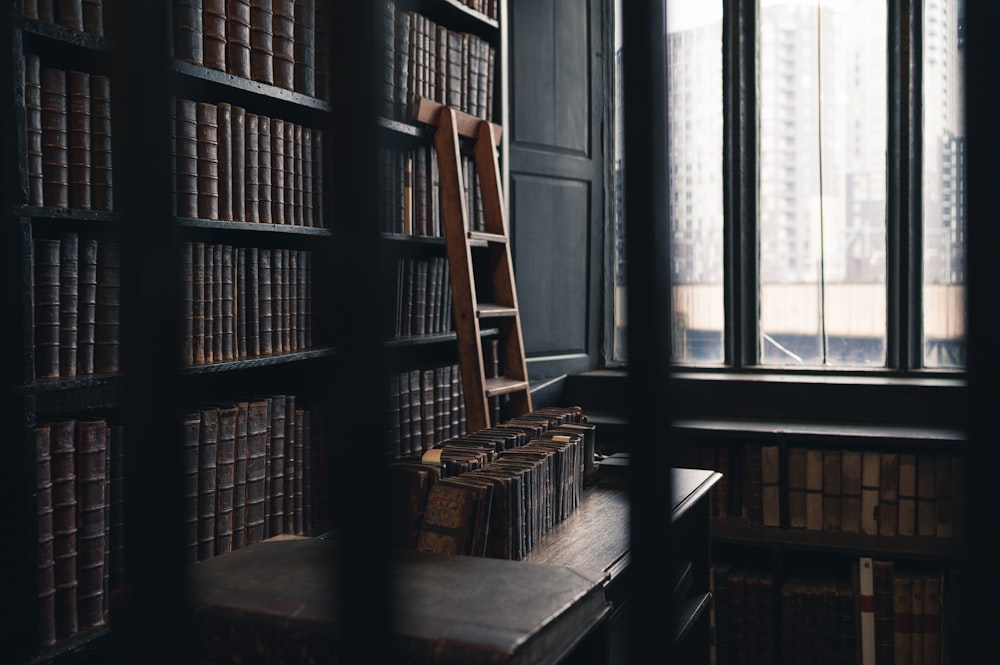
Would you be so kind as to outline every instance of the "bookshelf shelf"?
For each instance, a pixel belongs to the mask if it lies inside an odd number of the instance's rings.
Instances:
[[[401,349],[434,344],[454,343],[457,338],[456,332],[451,332],[422,335],[416,335],[391,339],[386,342],[387,348],[394,349]],[[487,328],[481,330],[482,337],[492,337],[499,334],[499,328]]]
[[[181,376],[194,376],[266,367],[285,365],[317,359],[333,357],[336,352],[334,348],[322,348],[249,359],[245,359],[214,363],[192,367],[185,367],[180,370]]]
[[[232,231],[244,233],[332,237],[333,233],[330,229],[286,224],[276,224],[230,221],[222,221],[191,218],[177,218],[177,225],[182,228],[224,231]]]
[[[470,7],[461,0],[429,0],[423,4],[427,15],[435,19],[449,23],[461,30],[470,32],[486,39],[495,38],[500,28],[499,20],[490,17],[485,14]]]
[[[59,42],[70,46],[88,50],[99,53],[105,52],[107,48],[107,41],[105,37],[67,28],[57,24],[17,16],[13,18],[16,27],[18,27],[28,40],[35,38],[42,38]]]
[[[443,237],[408,234],[390,233],[384,232],[380,235],[384,240],[401,245],[411,244],[409,245],[437,246],[444,250],[445,241]]]
[[[65,664],[90,662],[108,649],[111,637],[109,628],[105,626],[92,629],[76,634],[62,642],[52,649],[41,654],[29,661],[24,665],[46,665],[58,663]]]
[[[27,392],[37,394],[85,389],[90,389],[112,385],[118,382],[118,375],[106,374],[95,374],[91,375],[68,378],[38,380],[27,387]]]
[[[304,110],[325,113],[332,111],[332,104],[321,99],[276,86],[245,78],[222,71],[192,64],[184,61],[172,61],[171,66],[175,75],[174,83],[187,94],[200,89],[208,95],[220,96],[231,96],[234,91],[248,95],[249,99],[265,100],[282,103],[290,114],[299,114]]]
[[[45,207],[18,205],[8,208],[10,216],[23,217],[42,220],[59,220],[108,223],[115,222],[117,219],[114,212],[69,208]]]
[[[378,117],[378,125],[391,134],[422,140],[430,140],[431,134],[427,128],[406,122],[391,119],[383,117]]]

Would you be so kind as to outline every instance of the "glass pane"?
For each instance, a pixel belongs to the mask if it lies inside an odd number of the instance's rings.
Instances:
[[[763,364],[819,366],[876,366],[885,364],[886,312],[886,3],[867,0],[824,0],[809,2],[786,0],[760,0],[760,156],[759,224],[761,360]]]
[[[723,339],[724,316],[723,283],[723,202],[722,25],[722,1],[682,0],[667,3],[667,36],[669,155],[673,328],[673,361],[680,363],[719,363],[724,360]]]
[[[963,117],[964,93],[961,74],[962,42],[961,0],[924,0],[923,50],[923,330],[924,364],[929,367],[963,367],[965,363],[965,183],[965,135]]]

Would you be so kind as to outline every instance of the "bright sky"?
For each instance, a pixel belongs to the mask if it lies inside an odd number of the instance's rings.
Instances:
[[[666,0],[667,14],[667,32],[670,33],[689,29],[722,19],[723,0]],[[776,5],[799,5],[816,6],[817,0],[760,0],[761,7]],[[843,0],[818,0],[825,7],[834,8],[843,5]]]

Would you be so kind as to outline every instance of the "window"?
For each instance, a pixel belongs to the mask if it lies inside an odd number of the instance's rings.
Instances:
[[[695,0],[672,0],[666,4],[666,50],[673,359],[676,365],[696,367],[915,371],[929,369],[964,369],[965,234],[961,0],[927,0],[912,9],[916,34],[899,39],[909,20],[894,0],[760,0],[756,3]],[[627,360],[620,218],[615,298],[616,333],[609,357],[622,364]],[[737,72],[731,44],[751,40],[754,64]],[[735,210],[729,199],[753,201],[752,210]],[[746,12],[742,23],[730,20],[735,11]],[[743,35],[736,34],[742,24],[756,26]],[[621,176],[620,153],[616,153],[616,176]]]

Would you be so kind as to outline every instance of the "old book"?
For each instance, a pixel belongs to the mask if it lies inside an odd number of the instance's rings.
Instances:
[[[115,373],[119,371],[120,317],[120,246],[114,242],[103,242],[98,245],[95,320],[95,373]]]
[[[936,524],[935,533],[938,538],[950,538],[954,535],[953,522],[953,493],[956,489],[952,487],[952,455],[945,453],[937,453],[934,462],[935,467],[936,511]]]
[[[287,223],[285,216],[285,140],[286,122],[277,118],[270,118],[270,168],[271,190],[270,194],[271,208],[270,219],[275,224],[283,224]]]
[[[251,51],[250,56],[251,76],[254,80],[268,84],[274,84],[273,52],[273,17],[272,0],[250,0],[250,39]]]
[[[78,631],[77,591],[78,525],[77,516],[78,500],[76,490],[76,462],[75,419],[66,419],[49,422],[51,458],[53,519],[54,601],[56,640],[61,639]]]
[[[258,215],[260,223],[272,223],[272,176],[271,118],[262,115],[258,117],[258,198]]]
[[[424,452],[423,432],[422,387],[422,373],[420,369],[413,369],[408,372],[409,379],[410,415],[410,444],[413,454]]]
[[[913,665],[924,665],[924,641],[923,637],[924,627],[924,574],[914,574],[911,579],[911,592],[910,605],[912,622],[911,627],[911,642],[910,647],[911,661]]]
[[[295,66],[294,79],[294,90],[309,96],[316,96],[316,0],[295,0],[294,51]]]
[[[194,328],[193,324],[194,308],[193,302],[194,288],[194,266],[193,245],[190,241],[182,244],[182,272],[183,278],[181,296],[181,340],[180,359],[183,366],[193,366],[193,334]]]
[[[861,505],[861,487],[862,455],[861,451],[844,449],[842,453],[841,494],[841,530],[850,533],[860,533]]]
[[[55,0],[54,4],[56,12],[56,22],[67,29],[79,31],[83,31],[83,4],[82,0]]]
[[[306,462],[309,450],[309,435],[305,408],[296,408],[294,412],[295,441],[294,448],[294,499],[293,503],[294,519],[293,529],[295,534],[304,534],[308,525],[305,514],[306,492]]]
[[[213,247],[213,259],[211,263],[212,271],[212,309],[213,329],[212,344],[213,362],[221,362],[225,360],[223,349],[225,345],[226,335],[226,326],[225,315],[227,302],[224,279],[226,258],[226,250],[229,246],[216,243]]]
[[[234,359],[244,359],[248,357],[247,331],[247,310],[245,280],[246,268],[246,247],[233,247],[233,260],[232,275],[235,305],[234,318],[235,331],[234,336]]]
[[[825,449],[823,453],[823,520],[822,529],[828,531],[841,531],[841,500],[842,484],[841,480],[843,463],[842,458],[843,451],[838,449]]]
[[[183,547],[185,562],[192,563],[198,560],[198,534],[199,470],[201,423],[201,412],[196,410],[183,414],[183,492],[182,496],[183,506],[183,530],[184,534]]]
[[[398,424],[399,456],[406,457],[412,454],[411,433],[410,412],[409,375],[406,371],[395,375],[391,379],[396,385],[395,391],[398,395],[399,425]]]
[[[869,535],[878,535],[878,530],[881,454],[877,451],[866,450],[862,453],[861,514],[861,533]]]
[[[917,472],[916,453],[900,452],[898,458],[898,536],[912,536],[917,534],[916,523],[917,508],[916,503]]]
[[[235,403],[218,407],[217,454],[216,469],[215,548],[216,555],[232,552],[233,538],[235,471],[236,426],[238,407]]]
[[[274,85],[290,90],[294,90],[295,58],[295,0],[272,0],[272,34]]]
[[[202,18],[203,36],[203,62],[206,67],[222,71],[227,71],[227,23],[226,0],[202,0],[203,10]]]
[[[894,595],[893,600],[893,647],[894,665],[912,665],[913,659],[912,647],[913,617],[912,595],[913,591],[913,578],[906,574],[896,574],[893,580]]]
[[[249,401],[237,402],[234,449],[233,515],[232,544],[232,549],[237,550],[245,544],[246,530],[246,501],[248,458],[249,414]]]
[[[491,491],[483,486],[459,483],[452,479],[443,479],[430,488],[424,513],[419,530],[416,547],[418,551],[442,554],[473,554],[473,544],[477,537],[477,528],[485,527],[476,521],[481,518],[484,504],[491,499]]]
[[[296,123],[286,122],[285,127],[284,166],[283,170],[284,212],[284,223],[291,225],[297,224],[296,216],[295,191],[296,171],[297,167],[295,156],[295,137]]]
[[[294,178],[293,195],[294,223],[299,226],[312,226],[307,221],[305,216],[304,175],[304,136],[305,128],[297,123],[294,127],[294,166],[293,170]]]
[[[936,536],[937,514],[936,499],[937,495],[936,484],[936,467],[934,453],[917,453],[917,534],[921,536]]]
[[[746,662],[747,653],[746,648],[746,622],[745,607],[747,570],[734,567],[729,574],[727,582],[729,601],[729,647],[731,660],[735,663]]]
[[[206,360],[205,349],[206,288],[206,245],[202,242],[196,241],[191,243],[192,251],[192,364],[196,366],[205,364]]]
[[[316,482],[314,463],[318,454],[314,449],[314,434],[312,424],[313,414],[315,407],[311,406],[303,410],[303,449],[302,453],[303,471],[303,481],[302,486],[303,502],[302,506],[304,533],[307,533],[320,524],[315,518],[316,512],[313,507],[322,503],[320,499],[313,496],[317,488],[322,487],[321,483]]]
[[[382,37],[382,52],[383,66],[379,113],[386,118],[394,118],[394,92],[395,32],[395,0],[382,0],[380,4],[382,17],[381,33]]]
[[[107,461],[107,425],[104,419],[78,419],[76,423],[78,520],[77,596],[78,608],[78,628],[83,629],[103,624],[105,550],[107,533],[106,510]]]
[[[271,405],[269,435],[268,439],[270,447],[269,464],[270,471],[268,477],[269,485],[267,518],[269,526],[269,536],[284,534],[285,471],[286,441],[286,395],[275,395],[270,398]]]
[[[38,573],[37,593],[38,641],[40,646],[45,647],[55,643],[55,600],[54,551],[51,455],[51,428],[48,424],[42,423],[34,427],[36,481],[35,486],[35,503],[37,519]]]
[[[208,407],[201,409],[201,419],[199,449],[198,500],[198,560],[201,561],[212,558],[215,554],[217,497],[218,477],[219,407]]]
[[[394,61],[395,119],[406,119],[410,101],[410,62],[411,18],[410,14],[397,8],[395,12],[395,38]]]
[[[812,530],[821,530],[823,526],[823,449],[809,448],[806,452],[806,528]]]
[[[264,356],[271,355],[274,351],[272,304],[272,287],[271,250],[261,249],[258,252],[258,290],[260,342],[260,354]]]
[[[26,53],[24,57],[25,77],[24,99],[25,105],[25,121],[27,144],[28,204],[34,206],[44,206],[43,175],[43,133],[41,113],[41,74],[40,59],[36,54]]]
[[[246,112],[244,108],[239,106],[230,106],[230,128],[229,137],[231,142],[230,157],[231,162],[230,173],[231,184],[230,193],[232,219],[236,221],[246,221],[246,163],[247,153],[246,130]]]
[[[60,377],[60,322],[62,318],[60,299],[63,290],[60,284],[61,272],[61,257],[63,253],[60,240],[34,239],[33,244],[33,277],[34,305],[33,309],[34,327],[34,366],[36,379],[56,378]]]
[[[243,197],[245,202],[245,221],[255,223],[259,222],[259,138],[259,119],[257,114],[246,112],[245,117],[245,156],[244,160],[245,168],[244,185],[245,189]]]
[[[283,502],[284,520],[284,533],[295,534],[295,500],[296,488],[295,465],[298,446],[296,437],[297,431],[295,424],[296,397],[288,394],[285,398],[285,447],[284,468],[285,490]]]
[[[251,78],[251,31],[250,0],[227,0],[227,65],[229,73],[247,79]]]
[[[274,353],[285,353],[289,352],[288,341],[288,287],[287,250],[275,248],[272,252],[271,262],[272,280],[272,328],[274,348]]]
[[[329,77],[329,12],[328,2],[316,2],[315,57],[315,83],[316,89],[315,96],[326,101],[330,100],[329,89],[330,84]]]
[[[232,106],[226,102],[221,102],[215,106],[217,114],[216,123],[217,149],[217,157],[218,219],[226,221],[233,221],[233,150],[232,127]]]
[[[302,169],[302,203],[303,225],[311,227],[320,227],[320,222],[316,217],[314,202],[315,192],[315,175],[313,157],[313,134],[314,130],[308,127],[302,127],[301,159]]]
[[[242,286],[242,290],[245,294],[246,331],[247,345],[247,357],[253,358],[261,355],[260,336],[259,302],[260,298],[259,283],[259,253],[258,248],[248,246],[245,250],[245,261]]]
[[[90,76],[87,72],[71,71],[67,73],[67,103],[69,207],[83,209],[91,209],[92,177],[91,93]]]
[[[896,536],[898,531],[898,515],[899,465],[898,453],[892,453],[882,452],[880,460],[878,510],[878,535]]]
[[[88,375],[94,372],[95,325],[97,288],[97,240],[84,238],[78,241],[78,255],[77,298],[78,306],[77,327],[77,375]]]
[[[834,662],[841,663],[858,663],[858,651],[857,618],[855,612],[855,595],[850,578],[841,575],[836,582],[835,601],[836,624],[833,636],[836,643],[835,651],[837,658]]]
[[[215,271],[216,259],[219,246],[213,243],[205,243],[204,276],[203,342],[204,362],[210,364],[221,360],[215,356],[216,343],[215,339],[218,332],[216,324],[216,308],[218,296],[218,286],[216,282]]]
[[[763,511],[763,525],[776,527],[781,526],[780,487],[780,451],[779,446],[772,444],[766,444],[761,446],[762,456],[762,489]]]
[[[324,169],[324,158],[323,135],[322,131],[315,130],[312,137],[313,143],[312,159],[314,175],[313,194],[312,205],[314,226],[320,228],[327,228],[324,209],[324,200],[325,192],[323,183]]]
[[[198,65],[202,65],[204,61],[202,10],[202,0],[178,0],[175,6],[175,27],[174,54],[176,58]]]
[[[859,622],[860,665],[876,665],[875,620],[874,609],[875,605],[874,584],[874,563],[872,557],[862,556],[859,560],[859,572],[858,576],[859,590],[858,596],[860,601]]]
[[[750,443],[743,447],[743,487],[742,498],[743,502],[742,515],[752,524],[762,524],[763,520],[762,485],[762,473],[761,444]]]
[[[892,561],[873,559],[872,563],[873,577],[873,601],[875,649],[875,665],[893,665],[894,659],[894,612],[893,608],[894,596],[894,565]]]
[[[268,426],[267,402],[263,400],[253,400],[248,403],[247,412],[247,468],[246,491],[246,528],[245,545],[261,542],[263,535],[266,507],[265,482],[265,457]]]
[[[91,74],[91,175],[92,183],[91,206],[94,210],[111,211],[113,207],[112,142],[110,80],[107,76]]]
[[[220,279],[220,292],[217,297],[217,301],[221,304],[221,313],[220,348],[222,361],[231,361],[235,359],[235,284],[233,246],[229,245],[221,245],[221,261],[217,262],[217,274]]]
[[[199,171],[197,109],[195,101],[179,98],[175,101],[174,124],[175,150],[174,156],[175,174],[176,214],[181,217],[194,218],[198,217],[198,195]]]
[[[924,589],[923,600],[924,604],[923,621],[923,664],[928,665],[941,663],[943,658],[942,649],[942,612],[943,604],[942,585],[942,577],[932,574],[924,576]]]
[[[806,477],[807,457],[805,448],[798,446],[791,446],[788,452],[788,496],[789,526],[793,528],[806,528]]]
[[[216,105],[200,101],[197,105],[198,182],[198,205],[199,217],[211,220],[219,220],[219,148],[218,115]]]
[[[42,164],[44,202],[46,206],[65,208],[69,206],[69,170],[66,71],[51,67],[42,67],[40,72],[41,92]]]

